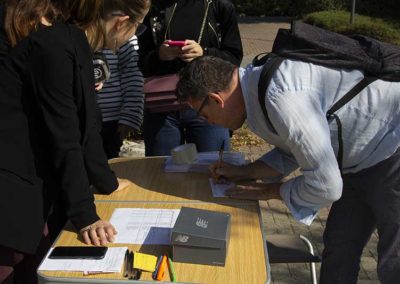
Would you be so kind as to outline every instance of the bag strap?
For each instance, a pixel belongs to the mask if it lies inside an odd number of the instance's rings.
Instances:
[[[258,83],[258,96],[259,102],[266,120],[267,124],[274,134],[278,134],[277,133],[269,118],[266,108],[265,104],[265,100],[266,92],[271,80],[274,73],[278,69],[284,58],[276,55],[272,53],[270,53],[258,60],[258,55],[255,59],[257,59],[259,63],[262,59],[265,63],[262,70],[260,76]]]
[[[208,15],[209,7],[212,2],[212,0],[205,0],[206,2],[206,8],[200,32],[197,42],[199,45],[201,41],[201,40],[203,36],[205,26],[207,21]]]
[[[276,55],[270,52],[267,56],[260,57],[261,54],[257,55],[253,60],[253,65],[258,66],[264,62],[264,65],[259,78],[258,87],[258,99],[268,126],[275,135],[277,133],[269,118],[265,103],[266,92],[273,75],[285,58]],[[365,77],[353,87],[327,111],[326,118],[329,120],[333,118],[336,122],[338,127],[338,149],[337,160],[340,171],[342,174],[343,158],[343,150],[342,125],[340,119],[335,113],[338,110],[351,100],[366,87],[378,79],[375,77]]]
[[[167,24],[164,35],[164,41],[166,41],[168,36],[169,31],[171,22],[173,17],[178,3],[176,1],[173,6],[166,8],[165,13],[165,23]]]
[[[351,100],[367,86],[373,82],[377,80],[377,78],[375,77],[365,77],[360,81],[349,91],[331,107],[327,112],[327,116],[331,115]]]
[[[326,116],[329,121],[331,118],[335,119],[336,123],[338,127],[338,151],[337,158],[339,169],[342,174],[343,160],[343,146],[342,129],[342,125],[339,117],[334,113],[342,107],[352,99],[358,94],[366,87],[373,82],[378,79],[374,77],[365,77],[360,81],[351,89],[340,99],[328,110]]]
[[[164,36],[164,40],[166,40],[169,32],[170,26],[173,16],[174,16],[177,5],[177,1],[173,6],[167,9],[166,10],[165,17],[167,25]],[[205,0],[206,7],[199,35],[197,42],[199,45],[203,36],[205,26],[207,21],[210,4],[212,4],[212,0]]]

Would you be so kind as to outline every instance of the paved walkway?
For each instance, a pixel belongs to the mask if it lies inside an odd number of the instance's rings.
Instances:
[[[292,218],[285,205],[280,201],[260,202],[264,213],[263,221],[266,229],[266,233],[277,233],[300,234],[304,235],[312,241],[317,252],[321,255],[323,248],[322,237],[329,209],[327,208],[321,211],[316,219],[311,226],[306,226],[297,222]],[[274,38],[279,28],[286,28],[290,25],[282,19],[266,18],[241,18],[239,24],[244,50],[243,66],[251,62],[252,58],[259,53],[271,50]],[[274,264],[272,267],[272,283],[309,283],[310,279],[308,266],[304,264]],[[363,252],[363,253],[358,283],[379,283],[376,272],[377,258],[377,235],[375,232]],[[241,146],[239,150],[245,153],[248,159],[254,160],[267,151],[271,149],[270,145],[263,143],[261,145],[253,146]],[[317,265],[318,273],[321,266]]]

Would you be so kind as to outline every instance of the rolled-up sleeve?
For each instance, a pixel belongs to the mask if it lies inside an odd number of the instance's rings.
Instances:
[[[286,175],[297,163],[303,174],[286,182],[281,187],[280,192],[283,200],[296,220],[310,226],[319,209],[327,206],[340,198],[342,191],[342,180],[335,154],[331,144],[330,129],[319,101],[307,91],[296,91],[276,92],[267,99],[266,105],[271,121],[277,132],[284,142],[286,147],[290,149],[295,161],[288,155],[283,155],[278,151],[262,158],[264,162]]]

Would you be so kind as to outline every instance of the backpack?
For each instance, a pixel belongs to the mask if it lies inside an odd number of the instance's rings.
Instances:
[[[343,145],[340,118],[334,113],[353,98],[367,86],[371,83],[378,79],[396,82],[400,82],[400,47],[385,43],[362,35],[347,36],[326,30],[298,21],[293,21],[290,30],[286,29],[280,29],[275,39],[271,53],[263,53],[256,56],[253,60],[253,66],[260,66],[264,64],[258,84],[258,94],[259,102],[263,111],[267,124],[274,133],[276,132],[269,118],[265,105],[265,95],[269,84],[275,72],[279,67],[283,60],[288,59],[293,59],[333,68],[346,69],[355,69],[364,71],[365,77],[359,82],[330,108],[327,112],[326,116],[328,120],[335,119],[338,126],[338,133],[339,147],[337,157],[340,170],[342,170],[343,150]]]

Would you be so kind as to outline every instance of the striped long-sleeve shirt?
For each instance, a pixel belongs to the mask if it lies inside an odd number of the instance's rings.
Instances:
[[[97,101],[102,113],[103,118],[103,122],[118,120],[120,124],[128,125],[136,130],[140,128],[143,118],[144,99],[143,88],[143,76],[138,66],[138,46],[137,37],[133,36],[129,41],[120,48],[116,55],[111,50],[105,49],[102,51],[106,58],[110,68],[111,76],[104,84],[103,88],[97,94]]]

